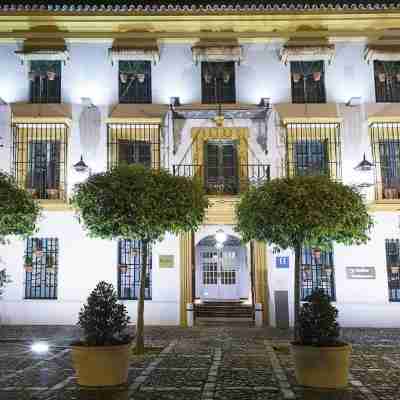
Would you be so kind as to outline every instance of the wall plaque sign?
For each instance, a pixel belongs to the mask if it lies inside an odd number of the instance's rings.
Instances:
[[[376,274],[375,267],[346,267],[346,272],[348,280],[349,279],[376,279]]]
[[[276,268],[283,269],[288,269],[289,267],[289,256],[278,256],[280,257],[276,257]]]
[[[174,255],[159,255],[159,268],[174,268]]]

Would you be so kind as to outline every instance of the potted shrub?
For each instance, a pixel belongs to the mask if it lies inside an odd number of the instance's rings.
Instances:
[[[129,320],[126,308],[123,304],[119,304],[117,295],[112,285],[102,281],[97,285],[88,298],[87,302],[80,311],[78,324],[83,330],[84,340],[71,345],[73,364],[76,372],[78,384],[85,386],[111,386],[123,384],[127,382],[128,375],[129,359],[131,351],[131,337],[125,333]]]
[[[33,270],[33,261],[31,256],[25,256],[24,264],[24,268],[26,272],[32,272]]]
[[[127,272],[128,268],[127,269],[127,265],[121,264],[120,263],[119,268],[120,272],[123,273],[123,274]]]
[[[350,362],[351,346],[339,340],[340,332],[340,327],[336,320],[338,313],[337,309],[330,304],[329,298],[322,289],[318,289],[311,294],[301,308],[297,328],[297,340],[291,344],[291,350],[295,363],[295,372],[298,383],[303,386],[307,386],[317,388],[330,388],[335,389],[347,387]]]

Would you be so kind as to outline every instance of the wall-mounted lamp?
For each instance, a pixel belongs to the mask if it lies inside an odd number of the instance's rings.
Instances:
[[[175,107],[182,105],[180,103],[180,98],[178,97],[170,97],[170,106]]]
[[[91,171],[88,165],[84,162],[83,157],[82,155],[79,162],[73,165],[74,170],[79,173],[85,173],[89,171],[89,175]]]
[[[362,99],[361,97],[351,97],[347,103],[346,102],[346,106],[350,107],[354,107],[359,106],[361,105]]]
[[[354,169],[357,171],[371,171],[374,166],[374,164],[370,162],[366,159],[366,156],[364,152],[363,159]]]
[[[90,108],[94,107],[94,105],[91,99],[92,98],[86,97],[82,97],[81,100],[82,105],[86,107]]]
[[[270,108],[270,98],[266,97],[262,97],[259,104],[260,107],[269,108]]]
[[[227,234],[221,229],[219,229],[215,234],[215,239],[217,243],[217,244],[221,244],[222,244],[222,246],[227,239]]]
[[[4,99],[0,97],[0,105],[7,105],[8,104]]]

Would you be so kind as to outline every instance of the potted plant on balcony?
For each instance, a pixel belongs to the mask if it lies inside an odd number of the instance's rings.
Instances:
[[[32,257],[27,255],[24,260],[24,267],[25,271],[29,273],[33,271],[33,262]]]
[[[54,255],[48,254],[46,257],[46,268],[47,272],[52,273],[56,272],[55,271],[56,261]]]
[[[119,303],[117,295],[112,285],[102,281],[97,285],[88,298],[87,302],[80,311],[78,325],[83,329],[84,339],[71,345],[73,363],[77,376],[78,384],[84,386],[112,386],[127,383],[132,338],[126,334],[129,319],[125,305]]]
[[[340,332],[340,328],[337,322],[338,310],[330,304],[330,300],[323,290],[319,289],[311,294],[301,308],[298,323],[298,339],[291,344],[291,350],[295,363],[295,368],[296,380],[300,385],[317,388],[337,389],[346,387],[348,383],[348,379],[350,363],[351,346],[339,340]]]

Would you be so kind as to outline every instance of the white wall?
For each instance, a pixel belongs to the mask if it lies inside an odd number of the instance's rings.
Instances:
[[[117,284],[117,243],[88,238],[71,212],[45,212],[38,236],[57,236],[60,241],[59,280],[58,300],[23,300],[23,260],[24,246],[22,241],[12,240],[11,244],[0,248],[1,254],[13,279],[0,303],[0,314],[6,323],[75,323],[79,309],[90,291],[101,278]],[[384,242],[385,238],[400,238],[397,212],[374,213],[377,222],[370,243],[361,247],[335,246],[336,304],[340,311],[340,321],[346,326],[400,326],[400,304],[389,303],[388,296]],[[111,107],[118,102],[118,68],[110,63],[106,53],[111,43],[69,43],[71,58],[63,68],[62,79],[62,101],[72,104],[73,122],[69,140],[68,169],[69,193],[74,184],[85,178],[71,168],[79,159],[82,152],[79,135],[79,117],[82,109],[80,97],[90,97],[99,108],[102,116],[100,139],[95,158],[89,161],[94,173],[106,169],[106,131],[105,120]],[[361,96],[364,103],[374,102],[373,67],[363,60],[364,45],[360,43],[341,43],[336,45],[336,56],[331,65],[326,65],[327,101],[339,103],[339,111],[344,120],[342,126],[342,166],[344,183],[356,183],[365,178],[354,172],[354,167],[361,159],[364,151],[368,159],[372,160],[365,107],[346,107],[345,103],[352,97]],[[245,60],[236,70],[237,102],[258,103],[261,97],[270,97],[273,103],[290,102],[290,67],[282,65],[277,56],[279,49],[277,44],[253,44],[244,46]],[[193,64],[190,45],[166,44],[161,46],[161,60],[152,70],[152,94],[154,103],[168,103],[171,96],[179,96],[182,103],[201,102],[201,67]],[[153,261],[153,300],[146,302],[145,323],[164,324],[177,324],[179,320],[179,241],[168,234],[163,241],[155,246]],[[285,150],[281,135],[279,116],[274,110],[267,121],[252,121],[248,119],[226,120],[226,126],[248,127],[250,131],[250,161],[270,164],[272,177],[281,176]],[[29,101],[27,67],[21,64],[14,52],[18,47],[13,44],[0,44],[0,97],[7,102]],[[293,298],[293,256],[290,252],[290,270],[276,270],[274,256],[269,248],[269,287],[271,316],[274,321],[273,290],[288,290],[291,303]],[[9,171],[11,139],[9,107],[0,106],[0,147],[0,169]],[[185,120],[182,132],[182,142],[175,157],[169,145],[171,165],[180,162],[190,146],[192,127],[216,126],[212,120]],[[375,266],[377,275],[375,280],[348,280],[345,271],[345,266]],[[158,254],[173,254],[177,263],[173,269],[158,269]],[[257,135],[266,128],[268,137],[268,151],[266,155],[257,142]],[[196,242],[203,235],[215,232],[217,226],[209,226],[201,229],[196,236]],[[130,315],[135,318],[135,301],[128,301]],[[232,226],[223,226],[227,232],[231,232]]]

